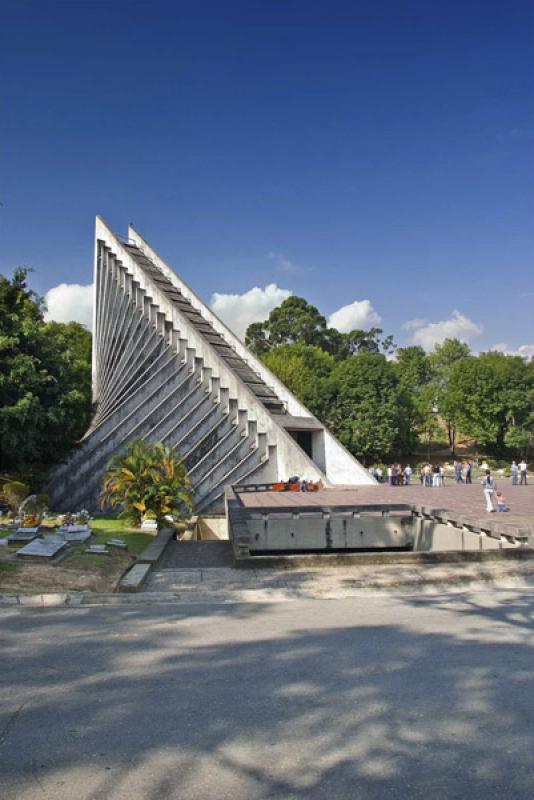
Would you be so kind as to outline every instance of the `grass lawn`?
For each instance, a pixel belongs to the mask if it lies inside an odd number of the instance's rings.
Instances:
[[[99,515],[89,521],[89,525],[92,531],[92,537],[88,544],[105,544],[110,538],[121,538],[127,545],[127,551],[111,548],[111,553],[114,562],[118,557],[124,558],[127,554],[131,557],[137,557],[152,540],[155,533],[147,532],[142,532],[135,528],[130,527],[126,521],[107,515]],[[79,544],[72,547],[71,552],[63,563],[66,568],[96,571],[108,571],[110,564],[110,556],[102,555],[97,555],[85,552],[86,544]]]
[[[125,521],[108,515],[98,515],[89,523],[93,533],[90,543],[103,544],[111,538],[120,538],[126,542],[128,550],[110,548],[110,554],[97,555],[85,553],[86,544],[82,543],[71,546],[65,558],[57,563],[43,563],[10,560],[18,547],[2,545],[0,551],[0,591],[27,592],[66,591],[86,591],[109,592],[114,590],[121,576],[150,542],[155,534],[130,527]],[[0,531],[0,536],[7,535],[8,531]]]
[[[90,520],[89,524],[93,532],[93,538],[90,543],[103,544],[110,538],[121,538],[127,543],[129,552],[133,555],[139,555],[154,537],[155,533],[149,532],[142,532],[138,529],[130,527],[125,520],[119,519],[110,516],[100,515]]]

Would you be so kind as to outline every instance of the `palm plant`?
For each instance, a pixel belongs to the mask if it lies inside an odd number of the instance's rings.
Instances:
[[[104,477],[103,488],[100,498],[101,507],[108,505],[114,508],[120,507],[122,516],[140,525],[142,517],[148,514],[155,517],[159,527],[166,515],[182,516],[185,510],[190,512],[193,507],[193,490],[185,466],[173,448],[159,443],[151,443],[140,440],[132,441],[125,455],[112,457]]]

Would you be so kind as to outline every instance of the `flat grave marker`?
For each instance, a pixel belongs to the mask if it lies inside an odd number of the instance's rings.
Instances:
[[[87,547],[85,551],[86,553],[97,554],[109,554],[109,550],[106,545],[96,544],[92,544]]]
[[[47,559],[51,559],[68,545],[62,537],[51,535],[43,537],[44,539],[36,538],[17,551],[17,557],[26,557]]]
[[[34,540],[38,535],[39,530],[36,526],[31,528],[19,528],[13,533],[8,536],[8,543],[13,543],[30,542]]]

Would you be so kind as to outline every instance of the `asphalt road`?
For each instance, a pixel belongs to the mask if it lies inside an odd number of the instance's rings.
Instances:
[[[0,610],[0,797],[4,800],[224,800],[288,799],[369,800],[426,798],[454,800],[531,799],[534,795],[534,592],[492,591],[464,595],[372,596],[339,600],[310,600],[273,604],[104,607],[76,609]]]

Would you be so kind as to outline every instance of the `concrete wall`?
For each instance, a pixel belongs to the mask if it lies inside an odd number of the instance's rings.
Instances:
[[[317,422],[316,418],[262,362],[252,354],[244,344],[193,291],[186,283],[173,272],[166,263],[140,234],[131,225],[128,230],[128,236],[167,276],[193,305],[231,345],[236,351],[260,376],[265,383],[271,388],[286,405],[289,414],[299,417],[307,417]],[[376,484],[375,480],[368,472],[337,440],[325,427],[324,452],[317,460],[317,466],[325,474],[323,479],[328,484]],[[278,454],[279,464],[278,479],[284,479],[295,473],[313,480],[312,466],[304,464],[302,470],[291,471],[294,459],[286,457],[293,448],[289,445],[281,448]]]
[[[383,516],[360,515],[356,517],[318,512],[301,512],[303,513],[249,514],[246,522],[250,537],[250,552],[327,550],[346,549],[393,549],[410,547],[413,539],[411,518],[404,516]]]
[[[528,547],[530,532],[516,526],[492,521],[481,528],[462,518],[450,520],[451,513],[406,504],[348,507],[334,511],[330,509],[264,510],[248,508],[241,502],[239,487],[227,487],[225,491],[225,503],[229,535],[235,558],[239,560],[261,553],[317,551],[327,552],[347,550],[361,550],[409,548],[417,552],[458,552],[512,549]]]
[[[225,515],[211,516],[202,515],[198,520],[197,525],[197,530],[202,540],[228,540],[228,523]]]
[[[517,548],[520,544],[508,540],[502,536],[490,536],[484,532],[477,533],[462,527],[457,527],[451,524],[437,522],[427,519],[422,520],[415,520],[414,543],[414,551],[440,552],[459,551],[474,551]]]

